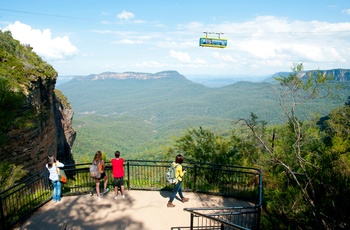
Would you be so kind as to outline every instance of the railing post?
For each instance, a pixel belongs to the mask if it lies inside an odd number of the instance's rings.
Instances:
[[[194,224],[193,221],[194,223],[194,215],[195,214],[191,213],[190,224],[190,230],[193,230],[194,225],[193,227]]]
[[[194,186],[193,190],[195,190],[192,192],[196,192],[196,185],[197,171],[197,164],[195,164],[194,167],[194,179],[193,177],[194,182]]]
[[[128,160],[127,162],[127,166],[128,180],[127,182],[128,190],[130,190],[130,165],[128,164],[130,164]]]

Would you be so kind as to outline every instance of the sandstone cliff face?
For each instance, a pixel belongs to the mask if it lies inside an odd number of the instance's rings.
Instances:
[[[72,122],[74,114],[74,112],[70,106],[67,106],[66,98],[64,97],[65,103],[61,103],[63,99],[58,97],[54,93],[54,109],[56,128],[57,136],[56,134],[57,140],[57,153],[56,155],[58,159],[66,164],[74,164],[73,156],[71,150],[76,137],[76,133],[72,126]]]
[[[16,164],[22,164],[31,174],[43,170],[47,160],[47,156],[52,154],[65,164],[73,164],[74,162],[71,151],[71,147],[75,139],[76,134],[72,126],[72,121],[74,112],[71,108],[66,109],[62,104],[59,98],[57,98],[54,91],[55,85],[55,81],[43,81],[40,77],[34,83],[32,80],[32,87],[28,91],[27,102],[23,109],[23,113],[27,110],[35,109],[39,114],[40,118],[35,126],[18,129],[12,129],[8,134],[8,143],[0,149],[0,155],[1,159]]]
[[[59,160],[66,164],[70,164],[74,163],[71,148],[75,139],[76,134],[72,127],[73,112],[68,101],[59,91],[55,91],[57,72],[47,63],[43,61],[34,53],[29,45],[21,45],[18,41],[14,40],[9,32],[0,32],[0,131],[0,161],[5,161],[16,165],[20,165],[31,174],[45,169],[45,165],[47,161],[47,156],[52,154]]]

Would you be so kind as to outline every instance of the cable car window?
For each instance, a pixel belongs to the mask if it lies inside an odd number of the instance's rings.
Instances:
[[[215,38],[205,37],[201,37],[199,41],[199,46],[207,47],[222,48],[226,48],[227,46],[227,39],[221,38]]]

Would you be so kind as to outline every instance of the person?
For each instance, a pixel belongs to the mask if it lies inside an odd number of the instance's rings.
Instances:
[[[58,170],[57,168],[61,168],[64,167],[64,164],[58,161],[53,155],[49,155],[47,159],[46,169],[47,168],[49,172],[49,178],[52,182],[53,187],[53,191],[52,198],[55,203],[60,201],[61,199],[61,194],[62,184],[59,179]]]
[[[167,207],[175,207],[174,203],[173,205],[173,201],[175,198],[177,193],[178,193],[180,197],[182,202],[184,203],[189,201],[189,198],[185,198],[183,195],[182,190],[182,179],[186,172],[187,171],[183,169],[181,164],[183,163],[184,159],[184,157],[180,154],[178,154],[175,159],[175,162],[171,163],[176,167],[175,171],[175,175],[177,179],[177,181],[174,186],[174,190],[167,204]]]
[[[114,176],[114,199],[117,199],[118,195],[118,186],[120,187],[121,193],[123,199],[125,198],[124,187],[124,159],[120,157],[120,151],[117,150],[115,153],[115,158],[111,159],[113,178]]]
[[[103,159],[102,158],[102,153],[101,151],[97,151],[94,156],[93,163],[98,165],[98,169],[101,174],[100,178],[96,178],[95,180],[96,184],[96,192],[99,199],[103,197],[102,196],[100,192],[100,180],[103,179],[104,179],[104,189],[103,194],[106,194],[109,190],[107,187],[108,180],[108,176],[105,172],[105,163]]]

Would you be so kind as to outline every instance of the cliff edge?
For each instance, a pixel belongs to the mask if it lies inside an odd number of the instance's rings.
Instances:
[[[66,98],[61,92],[55,89],[57,73],[52,66],[42,60],[39,56],[34,53],[29,45],[24,45],[13,39],[10,31],[0,32],[0,159],[16,165],[20,165],[31,174],[43,170],[45,166],[48,155],[54,155],[61,161],[66,164],[70,164],[74,163],[71,148],[75,139],[76,133],[72,127],[72,121],[74,112]]]

